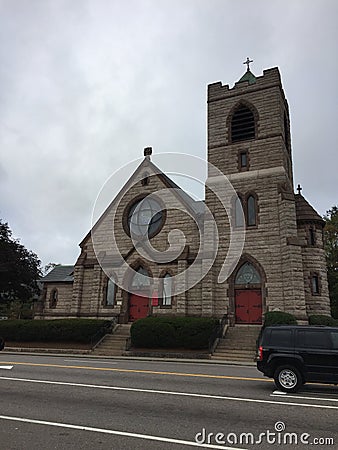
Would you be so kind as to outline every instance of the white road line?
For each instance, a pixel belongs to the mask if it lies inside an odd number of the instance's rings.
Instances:
[[[105,429],[86,426],[69,424],[31,419],[16,417],[0,415],[0,419],[27,423],[40,425],[44,425],[78,430],[95,432],[99,433],[108,434],[141,439],[170,443],[174,444],[214,449],[231,450],[247,450],[242,448],[226,447],[222,445],[204,444],[203,445],[196,442],[163,437],[151,435],[134,433]]]
[[[274,404],[279,405],[294,406],[309,407],[323,409],[338,409],[338,406],[324,405],[304,403],[287,402],[275,401],[271,400],[255,399],[238,397],[218,396],[220,395],[202,394],[170,391],[146,389],[122,387],[104,385],[100,385],[76,383],[42,380],[26,379],[11,377],[0,377],[0,379],[11,381],[27,382],[45,384],[91,388],[111,390],[135,392],[168,395],[198,398],[206,398],[216,400],[220,400],[235,401],[253,403]]]
[[[10,370],[14,367],[12,366],[0,366],[0,369],[5,369]]]
[[[338,402],[338,398],[327,398],[315,397],[305,396],[301,396],[289,395],[288,393],[287,398],[296,399],[305,399],[310,400],[325,401]],[[274,393],[269,395],[272,397],[283,397],[283,395],[279,393],[278,394],[274,392]]]
[[[287,395],[287,393],[282,391],[280,391],[276,390],[272,392],[274,393],[270,395],[274,395],[273,394],[282,396]]]

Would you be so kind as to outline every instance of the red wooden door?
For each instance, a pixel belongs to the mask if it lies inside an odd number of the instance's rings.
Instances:
[[[258,290],[236,290],[235,297],[236,323],[257,324],[262,324],[262,301],[261,290],[257,289]]]
[[[129,321],[135,321],[141,318],[147,317],[149,312],[149,298],[140,295],[132,294],[130,295],[129,304]]]

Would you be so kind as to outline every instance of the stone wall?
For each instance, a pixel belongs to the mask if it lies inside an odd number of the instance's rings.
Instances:
[[[73,287],[72,283],[46,283],[45,290],[45,297],[42,308],[42,315],[45,319],[54,318],[60,318],[67,317],[71,314],[71,310],[72,296]],[[55,308],[51,308],[51,301],[50,303],[52,292],[57,289],[57,293],[58,299]]]

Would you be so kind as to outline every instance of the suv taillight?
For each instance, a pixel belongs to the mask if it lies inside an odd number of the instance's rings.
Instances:
[[[261,361],[263,360],[263,347],[261,346],[259,346],[258,353],[258,360]]]

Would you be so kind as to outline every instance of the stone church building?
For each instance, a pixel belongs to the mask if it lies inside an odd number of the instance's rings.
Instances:
[[[310,314],[330,314],[325,257],[323,247],[323,220],[302,195],[300,188],[294,193],[289,111],[278,68],[264,70],[263,75],[255,77],[249,69],[232,88],[219,82],[208,85],[207,107],[208,162],[226,176],[237,195],[231,200],[230,214],[227,214],[213,190],[205,188],[205,201],[195,201],[151,162],[151,148],[145,149],[143,161],[101,217],[80,244],[81,253],[74,266],[58,266],[43,278],[43,294],[34,317],[42,319],[72,317],[95,318],[115,318],[120,323],[127,323],[149,315],[227,316],[229,324],[261,324],[264,312],[278,310],[291,313],[304,322]],[[220,282],[218,277],[229,248],[231,228],[245,228],[245,240],[241,254],[228,277]],[[199,258],[199,249],[207,245],[210,234],[210,220],[214,220],[218,228],[219,242],[212,258],[205,250]],[[186,238],[180,252],[170,255],[170,231],[179,228]],[[144,238],[151,245],[154,253],[166,254],[165,258],[147,258],[142,250]],[[207,181],[221,190],[222,177],[210,170]],[[170,207],[172,198],[183,207],[179,210]],[[171,197],[156,196],[158,192],[172,192]]]

